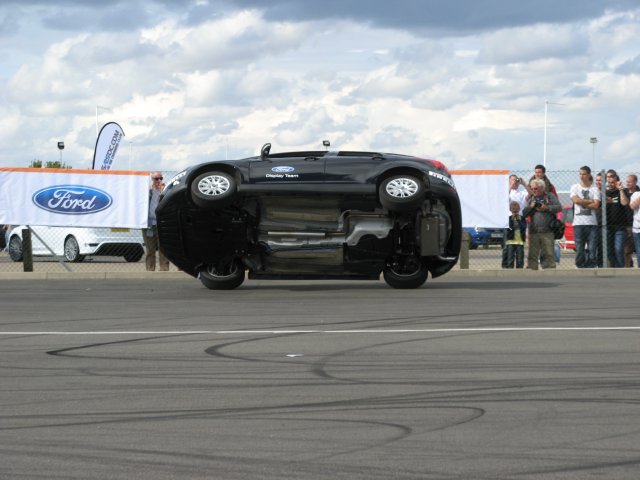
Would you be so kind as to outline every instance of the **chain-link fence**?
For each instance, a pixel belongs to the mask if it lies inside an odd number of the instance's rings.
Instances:
[[[130,229],[43,227],[31,226],[31,247],[33,254],[33,271],[56,272],[134,272],[145,271],[145,249],[143,231]],[[505,228],[488,228],[482,225],[465,226],[469,242],[464,242],[462,255],[456,269],[493,270],[502,268]],[[572,171],[548,171],[546,175],[555,188],[559,201],[563,208],[561,217],[565,224],[565,236],[555,241],[556,269],[575,269],[576,257],[573,224],[573,209],[570,193],[571,186],[579,182],[578,170]],[[22,234],[25,227],[13,225],[6,236],[7,244],[0,254],[0,272],[20,272],[24,270],[24,248]],[[615,243],[615,239],[605,233],[607,229],[600,225],[597,237],[596,247],[599,267],[612,266],[608,255],[602,254]],[[624,244],[626,265],[637,264],[630,229]],[[527,182],[534,176],[532,171],[515,170],[511,172]],[[629,172],[618,172],[620,179],[625,188]],[[508,223],[509,210],[505,204],[504,215],[505,227]],[[162,172],[166,180],[170,179],[176,172]],[[525,267],[528,254],[528,245],[524,246]],[[177,270],[172,264],[170,270]]]

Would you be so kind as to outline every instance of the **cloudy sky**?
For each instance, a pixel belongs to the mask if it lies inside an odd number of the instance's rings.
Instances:
[[[574,170],[584,164],[592,165],[594,150],[589,138],[596,137],[596,166],[640,173],[640,0],[631,0],[343,0],[1,0],[0,13],[0,166],[26,166],[33,160],[59,160],[58,141],[65,141],[62,161],[76,168],[91,168],[97,123],[118,122],[127,136],[114,168],[177,170],[209,159],[238,158],[257,154],[263,142],[273,143],[272,151],[322,149],[322,140],[329,139],[333,148],[405,153],[440,159],[453,169],[484,168],[528,169],[543,161],[545,106],[547,101],[547,167],[551,170]]]

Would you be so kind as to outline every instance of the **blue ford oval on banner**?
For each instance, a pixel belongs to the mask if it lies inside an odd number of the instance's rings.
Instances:
[[[38,207],[51,212],[68,215],[84,215],[98,212],[109,208],[113,202],[112,196],[102,190],[96,188],[80,185],[56,185],[39,190],[33,195],[32,200],[34,204]]]
[[[102,170],[110,170],[117,154],[119,146],[124,135],[122,128],[116,122],[109,122],[103,126],[97,138],[92,166],[92,170],[98,168]]]

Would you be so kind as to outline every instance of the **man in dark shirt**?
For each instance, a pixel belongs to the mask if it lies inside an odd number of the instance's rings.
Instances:
[[[627,232],[627,236],[624,243],[624,267],[627,268],[633,267],[633,255],[635,252],[635,244],[632,232],[633,218],[633,211],[629,206],[629,201],[634,192],[640,191],[640,187],[637,186],[638,179],[635,174],[627,175],[626,182],[626,188],[621,191],[621,197],[620,195],[621,204],[625,206],[626,219],[625,224]]]
[[[614,170],[608,170],[606,174],[606,214],[607,250],[608,266],[614,268],[620,268],[624,267],[624,242],[627,236],[626,221],[627,223],[625,207],[621,202],[621,193],[623,188],[618,175]]]

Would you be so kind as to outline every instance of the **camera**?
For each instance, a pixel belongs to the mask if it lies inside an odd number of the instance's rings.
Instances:
[[[531,203],[531,207],[535,209],[539,209],[543,204],[542,202],[535,200],[537,201],[535,201]]]

